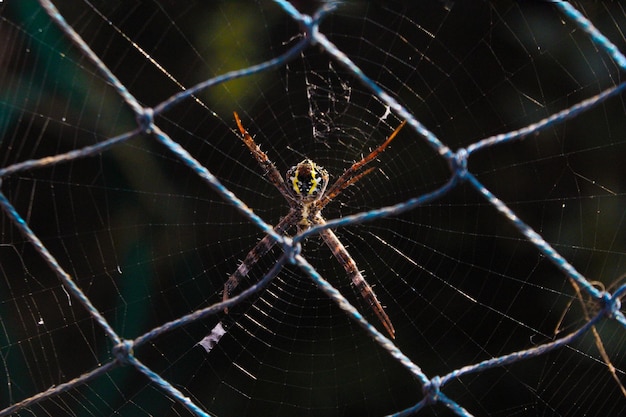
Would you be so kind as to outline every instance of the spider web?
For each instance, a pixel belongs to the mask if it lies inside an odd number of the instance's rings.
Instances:
[[[81,0],[58,2],[59,13],[102,62],[94,62],[36,1],[0,3],[0,169],[2,205],[0,255],[0,416],[372,415],[599,416],[624,414],[624,319],[617,304],[625,271],[624,204],[626,137],[619,50],[625,50],[626,10],[619,4],[573,4],[618,49],[612,50],[582,22],[569,18],[566,6],[540,2],[348,2],[340,4],[297,2],[92,2]],[[285,264],[267,286],[229,307],[228,331],[209,353],[198,344],[225,316],[219,304],[223,285],[252,247],[270,230],[259,224],[275,225],[290,208],[239,139],[233,111],[282,174],[306,157],[328,169],[332,181],[386,139],[409,114],[409,124],[371,165],[377,168],[323,209],[327,221],[371,213],[333,228],[384,305],[397,331],[392,345],[358,323],[296,256],[285,259],[288,244],[279,243],[256,263],[237,291],[252,288],[276,265]],[[383,328],[315,232],[302,242],[301,256],[378,330]],[[323,9],[318,43],[301,48],[307,21],[297,22],[290,5],[312,15]],[[208,79],[213,83],[168,106],[161,106],[169,98]],[[495,136],[527,128],[533,132],[517,141]],[[248,212],[216,185],[217,180],[249,208]],[[251,66],[288,54],[263,70]],[[332,57],[326,39],[347,56]],[[382,89],[375,94],[363,80],[368,77]],[[349,59],[362,71],[362,76],[345,66]],[[118,85],[101,70],[105,66],[117,77]],[[156,108],[154,120],[140,108]],[[189,152],[183,155],[165,136]],[[376,209],[396,207],[380,217]],[[590,101],[583,113],[575,106]],[[403,115],[389,98],[409,112]],[[211,179],[193,161],[209,169]],[[552,117],[540,130],[535,124]],[[138,101],[129,100],[120,84]]]

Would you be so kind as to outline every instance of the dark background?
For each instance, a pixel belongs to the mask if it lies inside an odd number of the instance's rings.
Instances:
[[[122,337],[133,339],[159,325],[220,301],[222,284],[261,235],[260,231],[149,135],[133,138],[98,155],[3,177],[2,191],[54,256]],[[522,128],[622,82],[617,66],[549,2],[421,2],[348,2],[324,20],[320,30],[374,80],[454,151],[492,135]],[[384,304],[396,327],[398,347],[431,377],[486,359],[537,346],[580,326],[584,317],[568,279],[472,188],[463,184],[441,199],[398,216],[336,230]],[[422,399],[420,384],[343,313],[299,270],[288,266],[261,296],[234,309],[238,324],[208,356],[196,344],[221,317],[200,320],[160,337],[135,352],[138,358],[213,415],[384,415],[407,408]],[[288,208],[236,136],[232,111],[236,112],[282,173],[307,155],[326,167],[334,178],[385,138],[400,123],[369,90],[316,46],[284,66],[207,89],[156,118],[157,124],[266,221],[274,225]],[[624,275],[624,103],[619,95],[582,114],[525,139],[480,151],[469,160],[470,171],[589,279],[610,287]],[[63,1],[56,4],[62,15],[136,98],[145,106],[154,106],[187,86],[276,57],[296,42],[299,28],[274,2],[98,2]],[[92,63],[79,52],[34,1],[6,2],[0,5],[0,161],[1,167],[85,147],[135,128],[134,115]],[[0,405],[1,409],[91,370],[112,359],[112,344],[78,302],[69,298],[54,274],[6,215],[2,215],[0,253]],[[626,402],[590,335],[569,348],[463,378],[446,386],[443,391],[476,416],[621,415]],[[375,164],[379,167],[325,210],[328,219],[401,202],[438,188],[450,177],[447,165],[416,133],[406,128]],[[127,366],[22,411],[18,415],[190,415],[139,373]],[[303,247],[306,258],[378,328],[376,319],[352,291],[343,270],[314,237]],[[618,3],[576,5],[623,51],[626,14]],[[608,321],[598,329],[618,374],[623,367],[624,329]],[[317,111],[329,111],[330,119],[310,115],[306,84],[327,79],[330,100],[317,96]],[[277,249],[251,272],[248,285],[261,277],[280,254]],[[441,406],[433,406],[418,415],[452,415]],[[312,125],[330,127],[329,137],[313,136]],[[315,2],[299,2],[301,10],[315,10]],[[342,102],[343,82],[349,86],[349,99]]]

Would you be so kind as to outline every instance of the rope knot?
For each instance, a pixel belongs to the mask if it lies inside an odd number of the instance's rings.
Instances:
[[[461,148],[455,153],[453,158],[452,167],[456,175],[461,179],[465,178],[468,172],[468,153],[465,148]]]
[[[606,315],[610,318],[616,318],[617,313],[621,310],[621,298],[619,293],[612,294],[608,292],[603,292],[601,297],[601,301],[604,306],[604,310]]]
[[[290,264],[297,264],[296,257],[301,254],[302,247],[300,242],[287,237],[285,237],[283,241],[283,248]]]
[[[299,22],[301,29],[303,32],[305,37],[310,38],[315,38],[315,33],[318,29],[318,22],[308,15],[301,15],[301,18]]]
[[[428,383],[424,385],[422,391],[426,399],[427,403],[431,404],[436,403],[439,399],[440,390],[441,384],[441,378],[438,376],[434,376]]]
[[[142,109],[142,111],[136,115],[136,121],[141,130],[145,133],[149,133],[152,131],[154,119],[154,109],[147,107]]]
[[[112,352],[114,356],[119,363],[124,365],[130,363],[130,357],[134,355],[133,349],[134,345],[133,341],[129,340],[122,340],[121,342],[114,346]]]

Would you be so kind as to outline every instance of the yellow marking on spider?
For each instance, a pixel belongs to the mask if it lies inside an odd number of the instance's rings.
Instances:
[[[322,187],[322,183],[325,181],[324,177],[321,173],[322,168],[309,159],[306,159],[297,165],[291,177],[289,178],[292,184],[292,188],[298,196],[302,196],[304,194],[308,196],[312,196],[319,192]]]
[[[301,194],[300,189],[298,185],[299,182],[298,177],[298,172],[296,171],[294,176],[291,177],[292,185],[292,189],[297,193],[295,194],[299,195]]]
[[[319,177],[315,178],[318,173],[316,164],[312,162],[311,165],[311,169],[312,168],[310,172],[311,179],[310,180],[311,184],[312,184],[308,192],[309,196],[316,192],[318,191],[320,182],[321,180]]]

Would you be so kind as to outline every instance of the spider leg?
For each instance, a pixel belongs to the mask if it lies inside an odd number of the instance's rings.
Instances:
[[[248,274],[250,269],[258,262],[260,258],[270,250],[276,242],[270,235],[266,235],[262,240],[258,242],[250,252],[246,256],[237,269],[229,278],[224,286],[223,297],[223,301],[226,301],[242,279]],[[204,348],[207,353],[212,350],[226,333],[229,327],[235,322],[229,315],[222,318],[209,334],[202,339],[198,344]],[[295,210],[291,210],[274,228],[276,232],[282,234],[288,230],[292,225],[297,213]],[[228,308],[224,308],[224,312],[228,314]]]
[[[292,198],[282,176],[276,167],[269,158],[266,153],[261,150],[252,137],[243,126],[237,112],[233,112],[237,126],[242,136],[242,140],[255,158],[263,170],[264,173],[272,183],[289,202]]]
[[[345,189],[351,185],[357,182],[361,179],[366,175],[370,173],[376,169],[375,167],[372,167],[348,179],[342,183],[341,187],[333,189],[326,193],[324,195],[317,204],[317,209],[321,210],[331,201]]]
[[[235,271],[229,278],[224,285],[223,296],[222,300],[227,301],[230,296],[239,284],[240,281],[247,276],[250,270],[274,245],[276,241],[271,235],[267,235],[262,239],[251,249]],[[294,223],[297,216],[297,212],[294,209],[281,219],[274,229],[277,234],[284,234]],[[228,314],[228,309],[226,308],[223,310]]]
[[[395,330],[391,321],[378,300],[373,290],[358,269],[356,263],[334,232],[330,229],[326,229],[320,232],[320,235],[335,257],[344,268],[356,289],[360,294],[362,298],[366,300],[392,339],[395,339]],[[321,215],[317,215],[314,219],[316,224],[324,224],[325,222]]]
[[[406,120],[405,119],[381,145],[359,161],[356,162],[342,174],[328,190],[325,197],[320,200],[319,206],[323,207],[335,197],[341,193],[344,189],[353,184],[363,177],[367,173],[371,172],[371,169],[362,174],[354,175],[358,170],[370,162],[383,152],[406,124]]]

